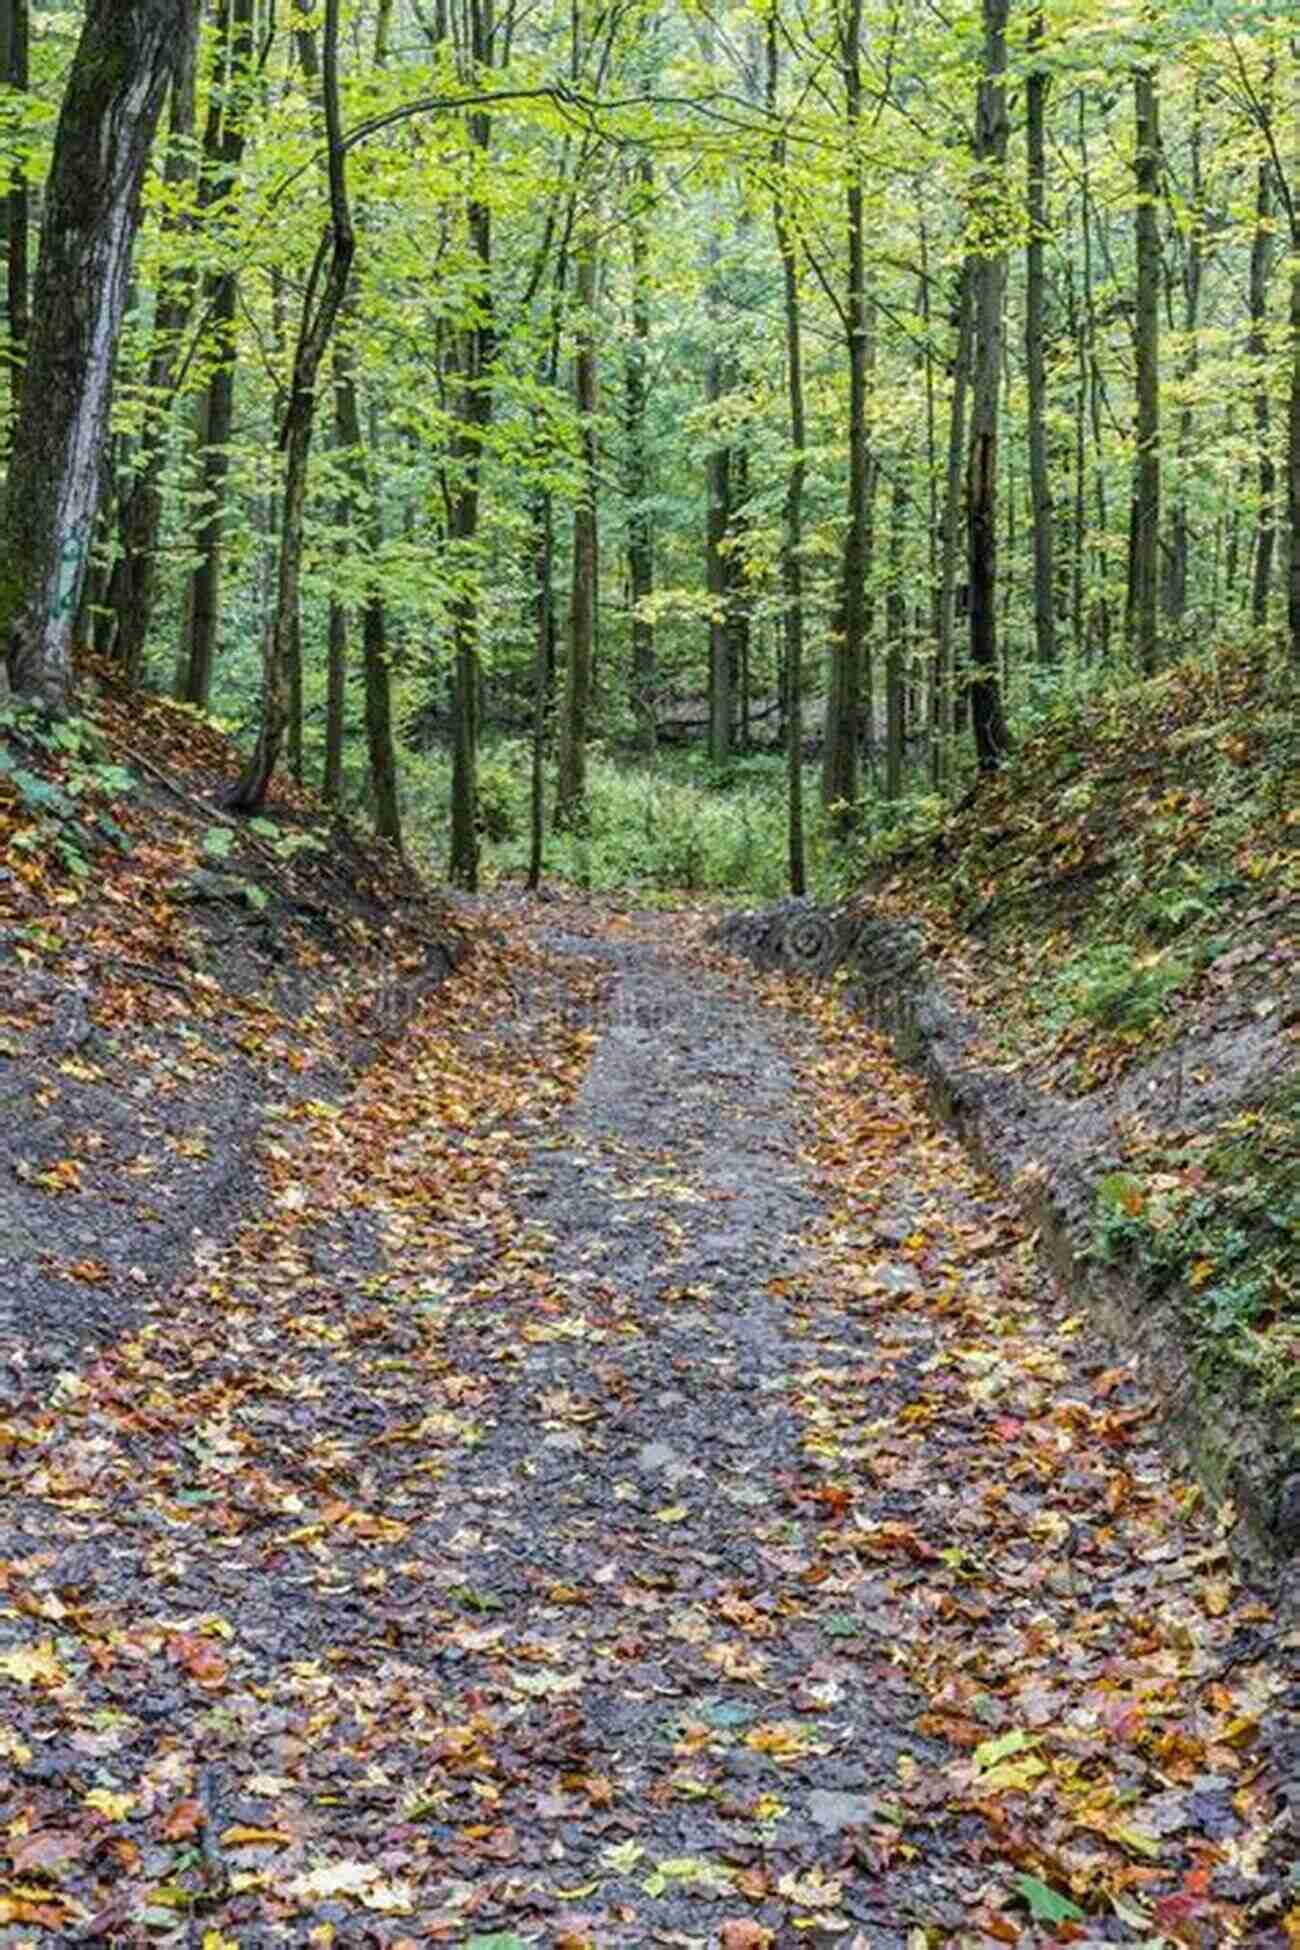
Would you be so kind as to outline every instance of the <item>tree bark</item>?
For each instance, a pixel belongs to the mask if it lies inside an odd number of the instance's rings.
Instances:
[[[14,688],[56,713],[68,709],[73,681],[73,636],[100,497],[116,350],[127,297],[142,178],[186,23],[187,0],[91,0],[65,90],[46,192],[27,361],[6,487],[0,554],[0,635]]]
[[[29,296],[29,190],[24,163],[19,156],[10,164],[10,183],[5,210],[10,383],[15,401],[20,397],[22,371],[30,323]],[[6,0],[6,35],[4,78],[15,92],[26,94],[30,85],[29,60],[29,0]]]
[[[782,273],[785,337],[785,358],[791,452],[783,510],[782,578],[786,738],[787,742],[787,857],[791,893],[800,897],[807,891],[803,801],[803,651],[802,538],[806,432],[797,243],[788,216],[784,191],[785,144],[779,133],[773,143],[773,220]],[[767,106],[769,117],[775,119],[778,101],[779,62],[775,0],[767,24]]]
[[[127,685],[136,686],[142,677],[145,645],[155,602],[159,540],[163,511],[162,474],[166,456],[166,434],[176,382],[180,343],[192,313],[195,282],[193,270],[186,264],[174,272],[160,271],[150,355],[146,375],[148,394],[135,471],[123,494],[119,522],[119,551],[107,596],[115,621],[114,650]],[[169,190],[177,193],[193,176],[192,140],[196,121],[196,67],[199,17],[197,6],[188,9],[172,87],[164,181]],[[163,235],[177,235],[190,225],[169,206],[161,219]]]
[[[493,416],[492,369],[496,351],[492,299],[492,235],[490,207],[471,190],[465,213],[474,263],[480,319],[461,334],[463,381],[459,430],[454,446],[461,475],[453,501],[451,531],[453,541],[461,545],[464,571],[468,577],[477,541],[484,442]],[[476,587],[468,581],[452,608],[452,790],[449,872],[450,879],[470,892],[477,890],[479,857],[477,782],[480,598]],[[492,49],[492,0],[470,0],[470,74],[476,77],[490,61]],[[486,169],[491,145],[491,123],[488,114],[479,111],[467,117],[473,171]]]
[[[997,238],[1001,227],[1008,130],[1005,94],[1007,0],[983,0],[984,42],[982,77],[978,89],[975,146],[978,180],[978,209],[987,234],[973,263],[975,340],[967,488],[972,725],[979,769],[986,772],[998,769],[1010,745],[1002,705],[997,636],[997,498],[999,395],[1001,382],[1006,255]]]
[[[842,828],[852,821],[859,791],[859,746],[864,730],[869,744],[873,733],[874,704],[870,675],[866,667],[866,583],[869,572],[870,466],[867,427],[867,379],[870,354],[861,148],[862,100],[861,51],[862,0],[845,0],[837,17],[838,52],[845,103],[846,182],[845,217],[848,258],[847,321],[849,389],[849,470],[847,522],[843,552],[839,625],[832,642],[822,786],[826,806],[839,808],[835,822]]]
[[[334,350],[335,425],[338,444],[343,452],[351,489],[349,502],[352,509],[364,508],[365,542],[371,562],[361,615],[365,707],[364,712],[372,803],[376,834],[403,852],[395,743],[392,726],[391,683],[386,606],[378,580],[378,558],[383,545],[383,519],[363,439],[351,348],[342,338]]]
[[[233,425],[236,360],[234,333],[238,299],[238,272],[232,267],[207,275],[204,286],[205,315],[215,351],[215,364],[204,393],[200,413],[202,523],[197,538],[199,561],[193,573],[184,649],[183,699],[204,708],[209,701],[220,627],[220,600],[230,442]],[[219,71],[210,95],[204,138],[199,194],[200,214],[224,203],[236,193],[245,144],[245,94],[253,55],[253,0],[218,0],[216,32],[221,51]]]
[[[1158,663],[1160,497],[1161,485],[1159,368],[1160,250],[1158,228],[1160,149],[1157,78],[1153,68],[1140,68],[1134,72],[1137,279],[1136,284],[1136,460],[1129,610],[1131,621],[1131,638],[1140,670],[1152,674]]]
[[[967,257],[960,268],[957,301],[956,340],[953,353],[941,536],[937,666],[939,739],[936,749],[934,784],[942,785],[951,761],[950,742],[956,730],[957,689],[955,665],[955,605],[961,537],[962,491],[962,465],[966,442],[966,413],[974,346],[974,259]]]
[[[597,409],[596,293],[597,271],[595,237],[589,235],[576,263],[578,316],[574,371],[575,403],[580,422],[583,463],[582,484],[573,517],[573,565],[568,655],[558,757],[555,819],[556,827],[584,831],[587,822],[586,787],[586,751],[591,693],[598,549],[595,413]]]
[[[656,681],[654,625],[644,610],[654,591],[654,546],[653,521],[648,502],[651,489],[650,464],[646,425],[648,352],[650,332],[650,291],[646,212],[654,191],[653,161],[645,154],[637,160],[632,193],[635,201],[630,227],[632,267],[632,328],[626,354],[625,378],[628,520],[627,554],[631,631],[632,708],[642,751],[651,756],[656,748]]]
[[[320,243],[305,294],[281,444],[286,455],[275,612],[264,642],[261,723],[256,746],[227,803],[236,811],[255,812],[263,805],[280,753],[289,716],[289,670],[300,603],[300,577],[308,465],[314,424],[317,378],[346,292],[355,246],[346,184],[346,159],[339,103],[338,70],[339,0],[326,0],[323,69],[323,105],[328,158],[330,216]]]
[[[1272,451],[1268,361],[1268,289],[1273,256],[1273,190],[1271,161],[1261,159],[1257,169],[1255,226],[1252,238],[1248,296],[1250,323],[1248,346],[1252,375],[1252,410],[1256,448],[1256,464],[1259,495],[1251,599],[1251,621],[1257,629],[1266,624],[1272,574],[1276,523],[1276,468]],[[1264,80],[1263,107],[1267,114],[1271,95],[1272,65]]]
[[[1045,135],[1045,114],[1050,74],[1038,58],[1044,34],[1042,6],[1036,6],[1029,20],[1029,71],[1026,83],[1027,215],[1025,348],[1028,398],[1028,444],[1034,564],[1034,615],[1037,662],[1050,666],[1057,658],[1055,605],[1054,512],[1048,464],[1046,428],[1045,303],[1045,244],[1048,222]]]

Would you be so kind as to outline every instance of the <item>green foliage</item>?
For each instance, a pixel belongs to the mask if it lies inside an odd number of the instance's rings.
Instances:
[[[1058,978],[1061,995],[1068,1013],[1077,1013],[1102,1026],[1115,1029],[1143,1030],[1159,1019],[1192,972],[1187,962],[1161,954],[1137,957],[1129,945],[1120,941],[1095,943],[1068,962]]]
[[[110,810],[111,804],[136,788],[132,773],[107,759],[102,734],[89,722],[77,717],[54,721],[12,703],[0,710],[0,784],[7,785],[16,802],[21,824],[8,843],[17,851],[48,854],[76,879],[89,878],[94,857],[106,843],[123,849],[129,838]]]
[[[1300,1384],[1293,1353],[1300,1311],[1300,1086],[1291,1085],[1263,1104],[1232,1117],[1211,1138],[1181,1150],[1173,1145],[1144,1161],[1145,1170],[1113,1171],[1099,1182],[1093,1225],[1094,1253],[1102,1263],[1127,1266],[1154,1297],[1171,1293],[1187,1315],[1203,1359],[1214,1366],[1229,1360],[1263,1374],[1272,1384],[1293,1393]]]

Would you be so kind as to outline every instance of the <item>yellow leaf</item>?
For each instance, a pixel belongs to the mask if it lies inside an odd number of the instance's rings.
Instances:
[[[120,1821],[126,1818],[135,1804],[136,1797],[132,1794],[97,1788],[87,1792],[83,1798],[85,1805],[105,1815],[109,1820]]]
[[[555,1889],[553,1893],[559,1900],[570,1901],[579,1900],[591,1894],[600,1887],[600,1878],[570,1889]]]
[[[0,1656],[0,1672],[21,1684],[30,1685],[42,1684],[56,1686],[65,1683],[66,1676],[55,1655],[51,1641],[46,1641],[36,1648],[18,1648]]]
[[[667,1524],[674,1524],[685,1520],[689,1514],[687,1506],[680,1504],[675,1504],[661,1508],[653,1513],[656,1521]]]
[[[258,1845],[289,1845],[293,1838],[282,1830],[236,1824],[223,1831],[220,1838],[223,1845],[234,1847]]]

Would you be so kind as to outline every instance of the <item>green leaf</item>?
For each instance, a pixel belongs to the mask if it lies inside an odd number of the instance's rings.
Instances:
[[[465,1950],[528,1950],[528,1945],[514,1932],[498,1932],[487,1935],[477,1935],[469,1939]]]
[[[207,829],[203,838],[203,851],[210,857],[218,859],[227,859],[232,849],[235,838],[234,831],[228,827],[217,826]]]
[[[1023,1730],[1017,1729],[980,1744],[974,1751],[975,1765],[982,1770],[989,1769],[1005,1758],[1024,1751],[1030,1743]]]
[[[1068,1898],[1061,1895],[1035,1877],[1026,1873],[1019,1873],[1012,1880],[1026,1902],[1035,1921],[1054,1923],[1084,1919],[1084,1912]]]

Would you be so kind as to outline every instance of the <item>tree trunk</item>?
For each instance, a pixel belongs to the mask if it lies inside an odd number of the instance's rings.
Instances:
[[[545,729],[549,684],[554,655],[553,570],[553,513],[551,492],[542,489],[535,499],[533,513],[534,585],[534,639],[533,704],[530,807],[530,859],[526,885],[534,892],[540,888],[543,868],[545,807]]]
[[[484,442],[493,415],[492,370],[495,354],[492,296],[492,236],[490,207],[471,193],[466,214],[480,313],[479,321],[463,332],[461,352],[464,379],[455,452],[461,473],[452,508],[451,539],[461,545],[463,572],[470,579],[452,607],[452,788],[449,878],[472,893],[478,888],[478,831],[477,780],[480,601],[472,558],[476,549]],[[491,0],[470,0],[470,61],[475,76],[490,61],[492,36]],[[491,119],[480,111],[467,119],[475,170],[487,167],[491,141]]]
[[[256,745],[243,774],[226,801],[235,811],[254,812],[262,807],[279,758],[289,715],[289,670],[300,603],[300,576],[308,466],[314,424],[317,377],[345,296],[355,245],[346,186],[346,159],[339,105],[338,68],[339,0],[326,0],[323,69],[323,105],[328,157],[330,216],[307,284],[281,445],[286,453],[275,613],[264,642],[261,724]]]
[[[970,443],[967,486],[972,726],[980,771],[996,770],[1010,747],[1002,701],[997,640],[997,504],[999,399],[1002,360],[1005,253],[987,240],[973,264],[975,337]],[[984,39],[983,72],[977,98],[976,147],[978,208],[994,238],[1001,228],[1008,129],[1005,95],[1007,0],[983,0]]]
[[[783,282],[786,369],[791,453],[783,511],[782,582],[783,606],[785,725],[787,748],[787,837],[789,882],[792,894],[800,897],[807,891],[803,806],[803,655],[802,538],[806,432],[797,243],[787,215],[784,190],[785,144],[780,134],[773,141],[773,220]],[[769,118],[776,119],[780,67],[775,4],[767,20],[767,107]]]
[[[715,235],[709,244],[710,275],[708,299],[711,341],[706,370],[706,402],[712,410],[711,444],[706,464],[706,584],[709,597],[709,757],[715,765],[724,765],[731,756],[734,714],[726,609],[728,581],[724,550],[729,524],[730,453],[717,425],[716,410],[724,394],[725,357],[719,341],[722,333],[721,300],[718,269],[719,243]]]
[[[936,750],[934,784],[943,784],[951,758],[950,743],[956,729],[955,604],[961,533],[962,464],[966,441],[966,411],[973,354],[975,260],[964,259],[959,275],[956,342],[953,357],[942,525],[936,683],[939,691],[939,740]]]
[[[232,268],[207,275],[204,287],[205,314],[215,350],[215,363],[200,408],[199,440],[201,444],[200,493],[204,511],[196,543],[200,558],[193,574],[184,653],[183,699],[204,708],[209,700],[220,626],[220,594],[230,442],[233,426],[236,357],[234,340],[238,298],[238,272]],[[253,0],[218,0],[216,34],[221,51],[219,72],[209,99],[199,191],[199,213],[221,206],[236,193],[245,144],[245,92],[253,56]]]
[[[822,787],[826,806],[840,808],[835,821],[843,829],[852,819],[859,792],[859,746],[864,730],[869,744],[873,734],[874,705],[870,675],[866,668],[866,583],[869,572],[870,464],[867,430],[867,377],[870,356],[861,153],[862,90],[860,49],[863,0],[845,0],[837,19],[838,51],[845,102],[846,181],[845,215],[848,256],[847,322],[849,389],[849,470],[847,522],[843,553],[839,623],[832,644]]]
[[[1268,288],[1273,255],[1273,227],[1272,162],[1262,159],[1257,170],[1255,227],[1252,239],[1248,294],[1250,325],[1248,346],[1252,375],[1252,408],[1256,447],[1256,462],[1259,494],[1250,618],[1257,629],[1266,624],[1272,574],[1276,521],[1276,469],[1272,451],[1268,356]],[[1265,77],[1263,97],[1266,113],[1271,94],[1272,66]]]
[[[0,556],[0,638],[15,689],[58,713],[67,710],[72,689],[73,635],[100,498],[116,348],[126,304],[141,187],[155,129],[186,26],[187,0],[91,0],[65,91],[46,191],[27,362],[6,487]]]
[[[1186,398],[1178,421],[1176,498],[1171,516],[1165,580],[1165,612],[1172,625],[1180,626],[1186,614],[1188,598],[1190,526],[1185,474],[1191,450],[1193,425],[1192,393],[1199,364],[1198,332],[1204,260],[1203,234],[1205,218],[1202,164],[1202,112],[1200,86],[1194,91],[1189,146],[1191,205],[1188,217],[1183,276],[1185,350],[1182,367]]]
[[[346,688],[348,621],[346,608],[333,596],[328,606],[326,729],[321,795],[328,804],[337,808],[343,803],[343,753],[346,729]],[[340,504],[337,518],[342,526],[348,519],[345,504]]]
[[[6,263],[10,382],[16,406],[21,394],[21,378],[30,323],[29,298],[29,189],[21,151],[9,164],[10,187],[5,201]],[[30,87],[29,60],[29,0],[5,0],[5,49],[4,78],[16,93],[25,94]]]
[[[650,326],[649,258],[645,217],[654,189],[653,161],[644,155],[637,160],[633,193],[635,203],[630,228],[632,267],[632,330],[626,353],[625,378],[628,520],[627,555],[631,625],[631,703],[642,751],[651,756],[656,748],[656,682],[654,625],[643,609],[653,595],[654,577],[653,521],[648,502],[651,490],[650,465],[646,426],[647,366]]]
[[[886,602],[886,723],[884,797],[892,801],[902,797],[905,726],[905,654],[907,599],[903,584],[903,559],[907,498],[904,455],[896,453],[891,498],[889,545],[889,581]]]
[[[1159,336],[1160,250],[1158,227],[1160,148],[1157,81],[1154,69],[1142,68],[1134,73],[1137,277],[1135,341],[1137,406],[1133,544],[1129,602],[1132,641],[1140,669],[1148,674],[1155,671],[1158,659],[1160,497]]]
[[[192,313],[195,279],[190,265],[171,272],[160,271],[150,355],[146,377],[148,395],[135,472],[123,495],[119,523],[119,551],[107,596],[115,618],[114,650],[127,685],[137,686],[143,673],[145,643],[152,618],[157,582],[158,546],[163,514],[162,474],[166,456],[166,434],[176,382],[180,342]],[[192,141],[196,118],[197,6],[186,11],[186,30],[178,46],[169,122],[169,143],[163,178],[168,190],[179,194],[193,176]],[[161,222],[162,235],[176,235],[189,228],[189,220],[168,206]]]
[[[1026,84],[1027,199],[1026,300],[1025,334],[1028,399],[1028,441],[1034,565],[1034,613],[1037,662],[1050,666],[1057,658],[1055,613],[1054,513],[1047,457],[1045,341],[1045,283],[1044,260],[1048,220],[1045,139],[1045,113],[1050,74],[1037,58],[1044,35],[1042,7],[1036,6],[1029,22],[1029,72]]]
[[[343,450],[351,489],[350,504],[365,507],[364,530],[371,568],[362,609],[362,636],[366,737],[375,831],[402,853],[403,847],[395,745],[392,728],[391,685],[386,608],[378,579],[378,558],[384,542],[382,514],[363,442],[351,348],[341,339],[334,354],[335,421],[338,446]]]
[[[555,815],[556,827],[582,831],[586,825],[586,750],[591,692],[598,548],[595,414],[597,409],[597,364],[595,307],[597,284],[596,245],[590,235],[578,259],[576,296],[579,311],[574,366],[575,403],[580,422],[584,478],[573,517],[573,566],[568,657],[560,730]]]

